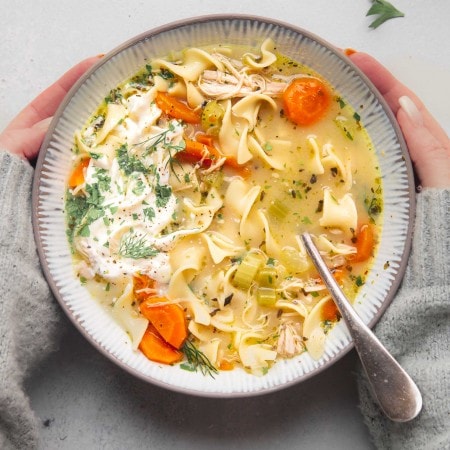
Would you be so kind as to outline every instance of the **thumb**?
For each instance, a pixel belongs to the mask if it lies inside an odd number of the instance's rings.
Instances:
[[[24,142],[22,149],[24,156],[30,161],[36,158],[45,135],[52,120],[52,117],[48,117],[34,124],[27,132],[28,136],[28,140]]]
[[[399,100],[400,107],[397,112],[397,119],[404,135],[416,172],[423,187],[432,187],[441,188],[450,186],[450,149],[449,140],[446,136],[442,139],[438,139],[432,131],[433,127],[428,124],[426,119],[410,97],[406,96],[402,96]]]

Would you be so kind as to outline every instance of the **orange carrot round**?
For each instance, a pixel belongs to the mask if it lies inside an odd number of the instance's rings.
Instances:
[[[219,369],[223,371],[229,371],[234,369],[234,364],[231,362],[226,360],[222,360],[219,365]]]
[[[197,135],[197,141],[185,139],[185,146],[184,150],[177,153],[176,157],[184,161],[192,163],[197,163],[201,161],[202,167],[209,168],[213,163],[213,162],[225,157],[224,166],[231,168],[239,175],[246,179],[250,174],[250,170],[247,166],[238,163],[235,157],[222,155],[216,147],[211,142],[206,135]]]
[[[159,334],[153,325],[149,324],[138,347],[146,357],[153,361],[168,364],[173,364],[179,361],[183,358],[183,353],[166,342]]]
[[[339,310],[333,300],[331,298],[327,301],[326,301],[322,308],[321,315],[322,320],[325,321],[329,321],[334,322],[338,320],[339,320],[340,316]]]
[[[155,306],[155,303],[167,301],[165,298],[153,297],[145,300],[140,304],[140,311],[154,326],[157,331],[168,344],[178,349],[182,346],[188,335],[186,318],[184,310],[179,305],[175,304],[159,305]]]
[[[166,114],[173,118],[181,120],[188,123],[195,124],[200,124],[200,116],[197,112],[181,101],[170,95],[165,92],[160,92],[157,93],[155,100],[157,106]]]
[[[364,224],[360,227],[356,236],[356,240],[355,244],[357,252],[351,256],[351,262],[360,262],[365,261],[370,258],[373,254],[375,243],[375,238],[374,234],[373,227],[368,224]]]
[[[84,183],[85,179],[85,170],[88,166],[90,161],[90,158],[84,158],[80,160],[80,161],[75,167],[71,173],[68,182],[68,186],[73,189],[79,186]]]
[[[295,79],[289,84],[283,94],[283,106],[286,117],[297,125],[309,125],[318,121],[324,115],[330,104],[331,97],[328,89],[322,81],[316,78],[305,77]]]
[[[149,295],[149,293],[145,291],[148,289],[155,289],[156,281],[149,277],[148,275],[136,273],[133,277],[133,288],[134,296],[138,302],[141,302],[147,298]]]

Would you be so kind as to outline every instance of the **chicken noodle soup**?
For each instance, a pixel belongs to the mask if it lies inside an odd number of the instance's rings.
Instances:
[[[268,38],[257,49],[223,45],[186,49],[174,58],[153,60],[135,76],[113,89],[82,130],[75,134],[73,151],[74,167],[68,181],[66,204],[68,235],[73,249],[75,270],[92,295],[107,307],[129,336],[135,350],[160,363],[182,362],[179,367],[207,372],[241,367],[254,374],[264,374],[277,359],[293,357],[307,351],[316,359],[323,354],[326,335],[340,317],[326,289],[307,256],[299,235],[308,230],[347,296],[354,299],[370,268],[381,226],[382,184],[372,144],[359,116],[319,74],[277,52],[274,42]]]

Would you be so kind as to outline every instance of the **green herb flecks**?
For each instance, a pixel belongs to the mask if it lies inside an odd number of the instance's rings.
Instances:
[[[140,179],[138,179],[136,183],[136,184],[132,190],[133,194],[137,195],[135,196],[141,196],[145,189],[145,183]]]
[[[166,80],[170,80],[174,79],[174,75],[171,71],[167,70],[169,69],[161,68],[160,72],[158,74],[160,77]]]
[[[144,234],[140,236],[136,233],[131,231],[124,235],[121,240],[119,249],[118,254],[124,258],[139,259],[151,257],[158,255],[158,250],[157,250],[147,244]]]
[[[156,215],[154,209],[151,207],[146,207],[148,208],[144,208],[143,211],[145,219],[150,221],[151,222],[152,222]]]
[[[68,228],[67,232],[70,243],[73,243],[73,238],[76,236],[89,237],[90,235],[89,225],[106,214],[105,213],[101,203],[105,199],[101,194],[98,184],[93,184],[91,185],[86,185],[87,196],[74,195],[69,191],[67,192],[66,197],[65,209],[66,213]]]
[[[382,212],[383,208],[382,193],[382,188],[379,184],[379,186],[371,189],[372,195],[366,196],[364,202],[367,212],[372,223],[374,223],[378,217]]]
[[[110,191],[111,179],[111,178],[108,173],[105,169],[97,168],[95,168],[95,171],[92,177],[98,180],[96,184],[99,192],[105,192]]]
[[[188,362],[180,364],[180,368],[187,371],[196,372],[200,370],[203,375],[208,375],[214,378],[214,374],[218,374],[218,371],[212,364],[209,360],[190,340],[186,340],[185,344],[183,345],[182,350],[186,357],[187,361]]]
[[[172,190],[170,186],[168,185],[162,185],[158,183],[157,183],[155,187],[156,201],[156,206],[161,208],[166,206],[172,194]]]
[[[86,213],[89,208],[89,205],[86,200],[85,196],[77,196],[73,195],[70,191],[67,191],[65,206],[65,211],[67,219],[67,233],[69,241],[72,245],[73,241],[73,238],[81,223]]]
[[[128,176],[134,172],[146,173],[148,170],[140,160],[135,156],[129,154],[127,144],[122,144],[116,151],[117,160],[120,168],[124,173]]]
[[[153,85],[152,65],[146,64],[145,68],[141,72],[131,79],[130,83],[130,86],[140,88],[145,88],[149,86]]]
[[[122,94],[120,90],[121,89],[112,89],[107,97],[104,99],[107,104],[110,103],[120,103],[120,102],[122,98]]]
[[[134,146],[142,146],[146,144],[143,155],[146,156],[151,154],[158,150],[159,148],[182,150],[185,148],[184,141],[178,146],[173,144],[170,140],[168,134],[176,130],[173,123],[169,123],[167,129],[138,143],[134,144]]]
[[[329,320],[325,320],[321,322],[321,325],[325,334],[329,334],[328,333],[333,327],[335,323],[335,322]]]
[[[368,26],[371,28],[376,29],[386,21],[391,19],[400,17],[404,17],[404,13],[400,11],[396,8],[389,2],[385,0],[372,0],[372,5],[368,12],[367,12],[366,16],[377,15],[378,17]]]

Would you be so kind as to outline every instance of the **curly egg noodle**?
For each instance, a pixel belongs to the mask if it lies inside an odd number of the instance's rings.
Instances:
[[[110,309],[113,316],[126,331],[136,352],[151,324],[141,308],[142,302],[154,300],[154,305],[179,305],[186,317],[187,341],[215,370],[240,367],[257,375],[264,374],[277,359],[290,358],[307,351],[317,360],[323,353],[327,333],[340,318],[322,281],[307,256],[299,235],[308,230],[347,296],[353,299],[363,283],[370,267],[381,225],[382,184],[373,147],[359,116],[319,74],[277,52],[273,41],[267,38],[258,49],[222,45],[186,49],[174,58],[153,60],[135,76],[113,89],[82,130],[75,134],[73,151],[74,167],[68,183],[66,202],[68,234],[73,249],[75,270],[92,295]],[[287,88],[312,81],[321,87],[317,95],[328,102],[319,115],[304,125],[287,112],[316,105],[314,98],[303,104],[293,93],[295,105],[286,103]],[[178,346],[182,359],[185,346]]]

